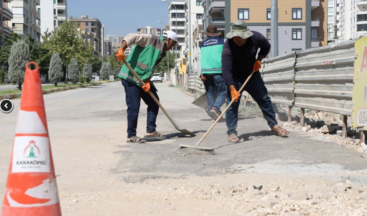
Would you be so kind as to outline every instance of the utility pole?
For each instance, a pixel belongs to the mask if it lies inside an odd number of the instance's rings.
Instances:
[[[278,0],[271,0],[271,57],[273,58],[278,56]]]

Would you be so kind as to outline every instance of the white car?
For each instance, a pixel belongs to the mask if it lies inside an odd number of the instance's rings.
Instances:
[[[163,81],[163,79],[159,73],[154,73],[152,77],[151,76],[151,81],[154,82],[156,81],[161,82]]]

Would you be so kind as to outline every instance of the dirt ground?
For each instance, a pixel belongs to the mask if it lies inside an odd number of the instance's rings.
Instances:
[[[169,87],[167,83],[156,84],[161,102],[181,127],[195,132],[197,136],[193,138],[183,137],[173,128],[166,117],[161,112],[158,118],[158,130],[167,134],[168,139],[162,142],[132,145],[126,143],[126,109],[123,86],[117,82],[100,86],[45,95],[45,102],[60,199],[63,215],[77,216],[110,215],[286,215],[367,215],[367,156],[352,149],[346,149],[321,136],[293,131],[288,139],[279,138],[271,134],[263,118],[242,116],[239,123],[239,133],[244,142],[237,144],[227,144],[226,139],[226,126],[224,122],[219,123],[202,145],[215,148],[213,153],[184,149],[180,149],[179,144],[194,145],[212,124],[203,110],[191,104],[193,98],[177,89]],[[2,203],[20,100],[14,100],[15,107],[11,115],[0,114],[0,203]],[[143,136],[146,124],[146,106],[142,104],[139,118],[138,135]]]

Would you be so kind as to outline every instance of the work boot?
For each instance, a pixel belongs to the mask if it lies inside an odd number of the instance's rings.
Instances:
[[[211,115],[213,116],[214,120],[217,120],[222,113],[221,113],[220,109],[218,109],[214,107],[213,107],[210,112]]]

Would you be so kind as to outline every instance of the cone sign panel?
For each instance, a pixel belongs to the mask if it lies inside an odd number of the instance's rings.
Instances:
[[[49,145],[49,139],[45,137],[23,136],[25,137],[15,137],[13,153],[13,158],[12,173],[20,173],[33,172],[38,173],[38,172],[42,173],[46,173],[50,172],[50,168]]]

